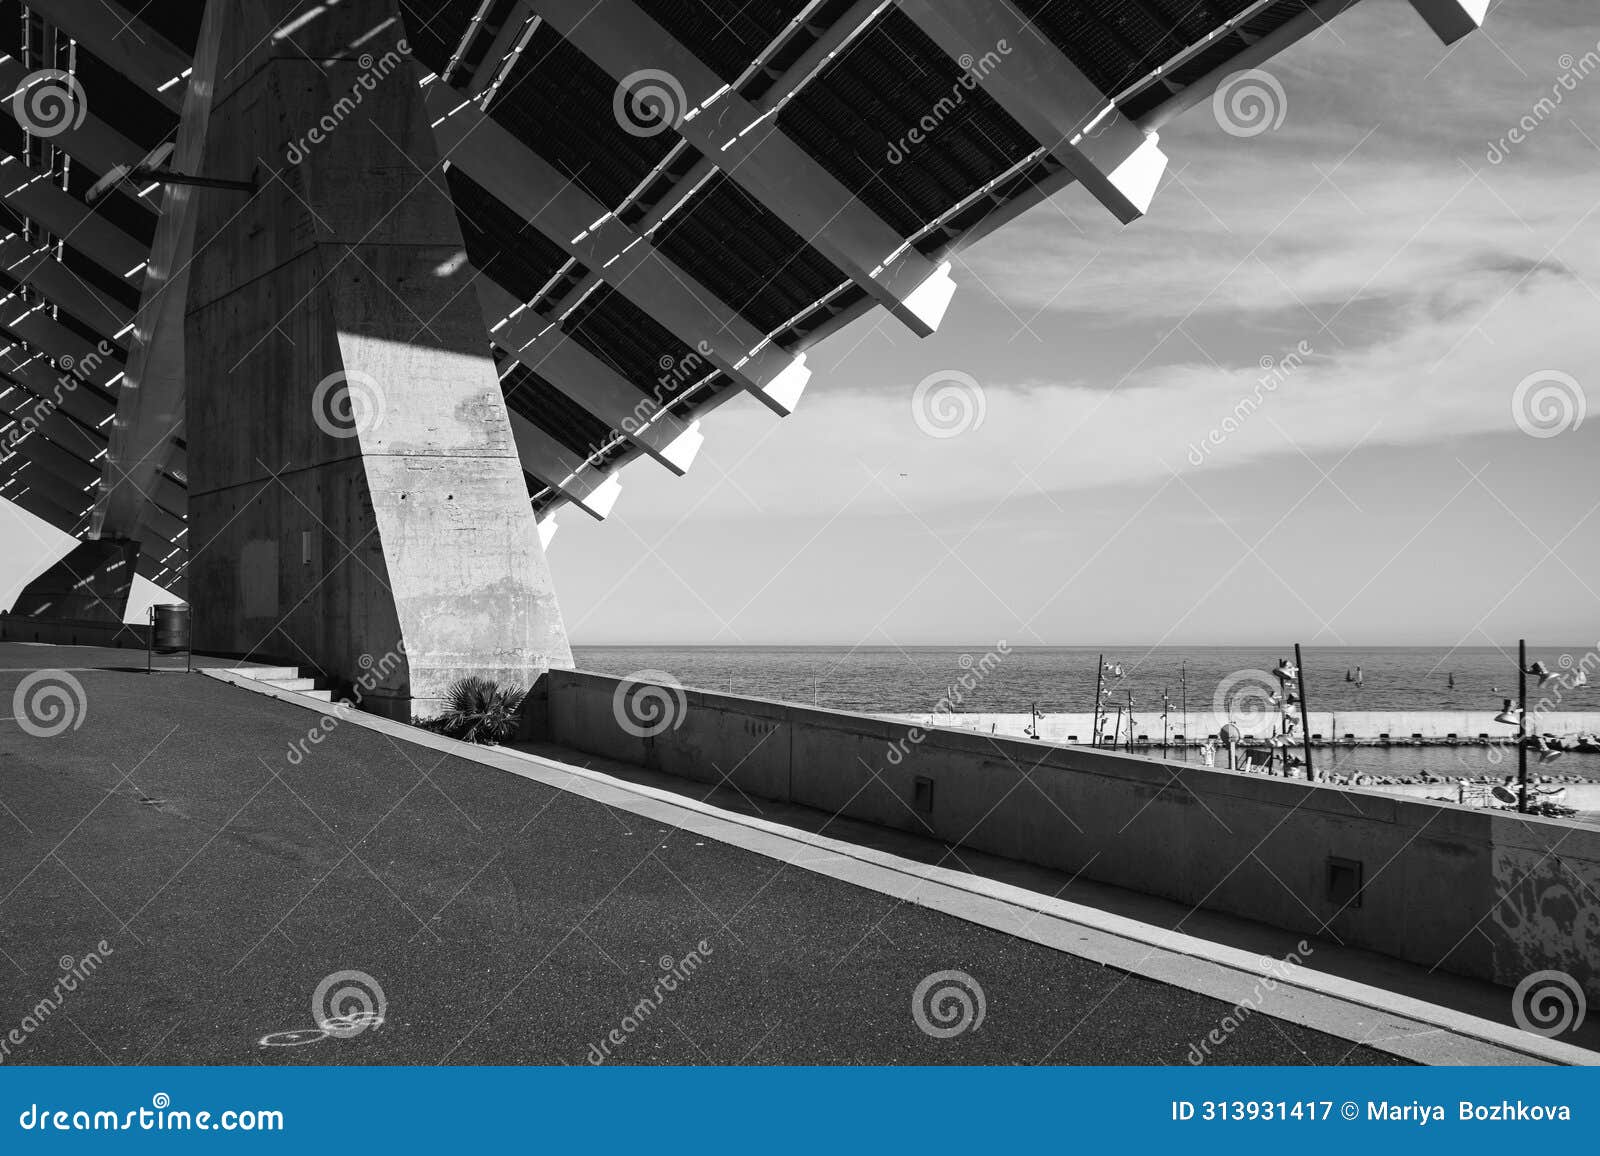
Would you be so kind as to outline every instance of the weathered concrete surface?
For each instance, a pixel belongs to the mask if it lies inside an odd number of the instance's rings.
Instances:
[[[1311,735],[1326,740],[1389,738],[1398,742],[1414,738],[1471,741],[1484,737],[1503,740],[1512,736],[1512,727],[1494,720],[1495,711],[1309,711]],[[1035,717],[1026,713],[922,713],[885,714],[880,717],[903,723],[954,728],[1024,738]],[[1270,735],[1274,719],[1229,715],[1208,710],[1191,710],[1186,721],[1176,712],[1168,718],[1168,733],[1174,741],[1181,733],[1194,743],[1217,735],[1223,725],[1233,720],[1247,738]],[[1039,739],[1050,742],[1093,743],[1093,715],[1085,712],[1038,715]],[[1530,713],[1542,733],[1557,735],[1600,732],[1600,711],[1555,711],[1536,713],[1530,706]],[[1159,743],[1163,735],[1160,711],[1136,712],[1134,734]],[[1115,708],[1101,720],[1102,734],[1109,737],[1116,726],[1117,714]],[[1125,720],[1120,733],[1126,739]],[[1530,702],[1537,701],[1530,687]]]
[[[406,32],[395,0],[362,0],[330,9],[286,40],[271,35],[296,6],[283,1],[242,7],[225,29],[206,156],[218,172],[283,171],[244,204],[236,194],[206,192],[198,198],[197,247],[188,313],[192,590],[197,648],[277,657],[347,682],[405,653],[363,702],[385,713],[429,715],[450,682],[469,672],[524,686],[542,669],[572,662],[497,381],[433,137],[416,89],[423,71],[398,48]],[[356,402],[355,415],[334,412],[342,382]]]
[[[1536,970],[1561,969],[1600,1000],[1600,830],[1571,823],[1181,764],[1083,748],[1053,746],[698,690],[649,689],[606,675],[554,670],[543,682],[551,740],[588,753],[937,839],[1293,930],[1319,934],[1427,966],[1513,986]],[[1358,902],[1337,897],[1330,887],[1330,859],[1359,862],[1363,883]]]

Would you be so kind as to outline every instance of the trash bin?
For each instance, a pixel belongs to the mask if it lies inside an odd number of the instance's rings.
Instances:
[[[186,654],[185,671],[192,668],[190,607],[185,604],[160,604],[149,607],[147,643],[147,673],[153,670],[152,656],[157,653],[168,655],[182,652]]]
[[[189,606],[182,604],[162,604],[153,607],[152,649],[158,653],[171,654],[188,650],[190,645],[190,627]]]

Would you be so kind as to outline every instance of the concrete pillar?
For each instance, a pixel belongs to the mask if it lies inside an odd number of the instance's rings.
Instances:
[[[159,190],[161,213],[152,243],[123,380],[118,391],[117,412],[91,526],[93,536],[128,537],[139,534],[145,506],[154,500],[175,513],[187,510],[184,497],[162,496],[163,473],[185,420],[186,306],[196,224],[196,187],[168,183]],[[205,151],[221,38],[231,7],[220,2],[206,4],[183,102],[183,110],[171,162],[176,171],[189,174],[207,174]]]
[[[309,10],[285,0],[230,6],[204,153],[217,173],[248,172],[258,153],[296,160],[252,196],[205,189],[196,198],[197,227],[186,330],[190,515],[188,586],[198,648],[284,659],[362,689],[362,706],[395,716],[435,714],[450,682],[471,673],[526,687],[544,667],[572,664],[476,296],[467,283],[474,272],[456,258],[464,246],[417,87],[424,70],[398,49],[407,29],[398,0],[354,0]]]

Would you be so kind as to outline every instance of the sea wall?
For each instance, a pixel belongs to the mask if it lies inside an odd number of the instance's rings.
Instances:
[[[1313,711],[1309,712],[1309,731],[1316,742],[1383,740],[1403,742],[1412,740],[1474,742],[1484,738],[1504,740],[1514,736],[1513,728],[1494,719],[1495,711]],[[1027,737],[1035,717],[1026,713],[900,713],[879,716],[902,723],[956,728],[1012,737]],[[1038,736],[1042,741],[1091,745],[1094,726],[1091,713],[1050,713],[1038,716]],[[1214,738],[1231,717],[1211,711],[1190,711],[1186,721],[1176,713],[1167,720],[1167,740],[1174,745]],[[1600,712],[1530,712],[1539,731],[1553,736],[1600,732]],[[1163,721],[1157,712],[1135,716],[1134,737],[1159,745],[1163,740]],[[1275,720],[1232,716],[1246,737],[1266,737]],[[1102,734],[1109,738],[1118,721],[1115,709],[1102,722]],[[1124,720],[1120,735],[1126,740],[1128,730]]]
[[[1600,1000],[1600,907],[1586,897],[1600,893],[1600,831],[1559,820],[1525,817],[1362,790],[1211,769],[1083,747],[1058,746],[719,693],[635,684],[608,675],[556,670],[544,676],[533,694],[547,713],[550,738],[566,747],[711,785],[728,784],[749,795],[790,802],[1140,891],[1389,954],[1416,963],[1512,986],[1536,970],[1563,970]]]

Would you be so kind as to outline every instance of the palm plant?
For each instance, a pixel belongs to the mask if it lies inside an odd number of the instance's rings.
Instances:
[[[515,733],[518,723],[518,711],[526,692],[517,688],[501,688],[495,681],[476,676],[469,676],[452,683],[446,694],[444,711],[439,720],[440,728],[446,735],[466,741],[487,744],[500,743]]]

